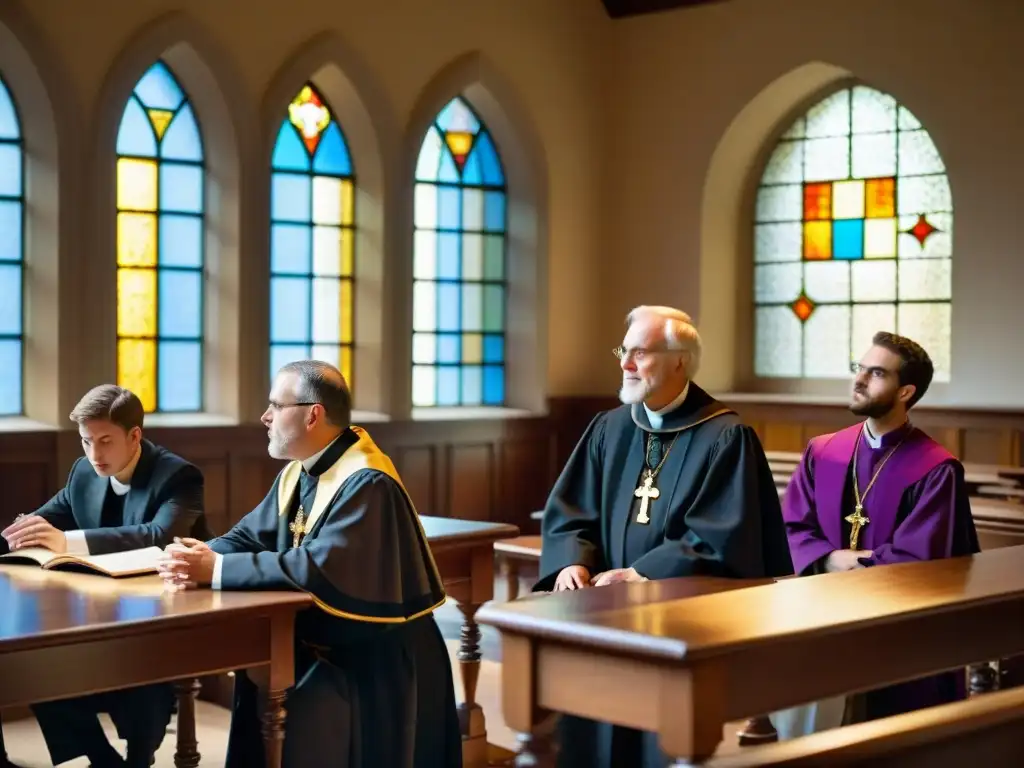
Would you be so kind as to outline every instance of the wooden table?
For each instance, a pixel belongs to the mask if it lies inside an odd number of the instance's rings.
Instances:
[[[117,581],[103,576],[54,572],[23,566],[0,566],[0,708],[4,708],[152,683],[172,681],[244,667],[269,665],[269,696],[264,728],[268,768],[281,767],[286,714],[283,706],[287,690],[294,684],[293,630],[296,613],[312,604],[304,593],[190,591],[172,594],[164,591],[162,580],[156,575]],[[194,730],[185,736],[195,743]]]
[[[963,558],[879,567],[782,581],[722,592],[719,585],[696,578],[619,585],[483,607],[477,620],[501,629],[503,646],[503,706],[506,723],[523,734],[523,764],[549,765],[550,756],[534,734],[549,712],[568,713],[659,733],[662,748],[682,764],[704,762],[716,752],[726,723],[828,697],[858,691],[1024,651],[1024,606],[1024,546],[998,549]],[[834,649],[856,649],[856,664]]]

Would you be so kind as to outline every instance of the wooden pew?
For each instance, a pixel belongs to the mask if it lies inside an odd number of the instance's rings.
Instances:
[[[695,578],[618,585],[482,607],[477,620],[501,630],[503,647],[502,686],[505,723],[521,733],[521,764],[547,766],[551,757],[540,731],[550,712],[562,712],[657,732],[664,750],[687,764],[701,765],[715,754],[725,724],[817,700],[963,667],[979,660],[1024,654],[1024,623],[1007,619],[1024,614],[1024,548],[1005,547],[967,557],[789,579],[748,587],[739,581],[727,592],[693,595]],[[856,665],[828,649],[856,649]]]
[[[1019,764],[1024,753],[1024,689],[1014,689],[969,700],[827,731],[710,760],[706,764],[707,768],[765,768],[769,766],[785,766],[789,768],[853,767],[874,768],[962,768],[967,765],[996,766]]]

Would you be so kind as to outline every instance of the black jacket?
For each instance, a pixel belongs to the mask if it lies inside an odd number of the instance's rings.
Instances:
[[[193,537],[204,541],[210,538],[204,511],[204,480],[200,469],[173,453],[143,438],[141,454],[130,481],[130,489],[125,498],[122,524],[115,527],[100,528],[103,507],[111,479],[97,475],[90,463],[82,456],[74,462],[65,487],[35,512],[62,531],[83,530],[91,554],[95,555],[153,546],[166,547],[176,537]]]

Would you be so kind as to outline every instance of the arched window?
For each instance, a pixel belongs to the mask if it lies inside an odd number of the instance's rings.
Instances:
[[[290,360],[317,359],[336,365],[352,388],[354,295],[354,175],[350,152],[342,131],[325,100],[311,83],[307,83],[292,101],[279,129],[272,156],[271,229],[270,349],[271,375]]]
[[[12,96],[0,76],[0,416],[19,415],[23,414],[23,359],[24,347],[23,330],[24,242],[25,238],[24,160],[19,116]]]
[[[813,378],[845,378],[878,331],[886,330],[909,336],[923,345],[935,363],[935,381],[950,380],[952,199],[944,164],[932,140],[916,118],[891,96],[858,84],[828,96],[792,124],[770,156],[757,195],[754,231],[755,375],[762,377]]]
[[[118,382],[138,394],[147,412],[197,412],[203,410],[203,312],[205,180],[203,143],[200,130],[188,98],[166,63],[157,60],[140,79],[125,106],[117,138],[117,286]]]
[[[440,112],[424,137],[417,163],[414,205],[413,367],[412,396],[413,406],[505,405],[505,338],[507,194],[504,169],[492,138],[476,114],[462,98],[455,97]]]

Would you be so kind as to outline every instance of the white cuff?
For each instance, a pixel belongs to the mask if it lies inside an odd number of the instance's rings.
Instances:
[[[76,555],[89,555],[90,551],[84,530],[72,530],[64,533],[66,540],[66,553]]]
[[[223,555],[219,553],[215,553],[215,558],[216,556],[211,584],[211,589],[217,590],[221,590],[221,577],[223,561]]]

